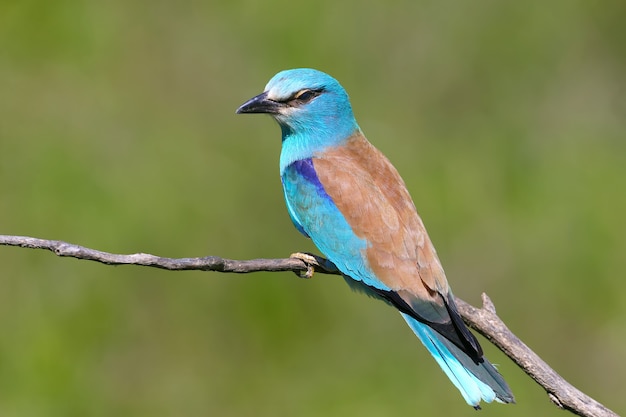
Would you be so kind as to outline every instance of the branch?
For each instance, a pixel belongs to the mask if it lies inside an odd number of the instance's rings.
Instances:
[[[551,401],[558,407],[569,411],[579,416],[600,417],[618,417],[618,415],[600,403],[580,391],[564,379],[514,334],[510,331],[503,321],[496,315],[495,307],[487,294],[482,293],[483,308],[474,307],[457,297],[455,299],[459,311],[466,323],[481,334],[497,347],[512,360],[529,376],[545,389]]]
[[[302,277],[310,277],[315,272],[327,274],[341,274],[333,263],[324,258],[313,255],[306,262],[300,258],[239,260],[233,260],[212,256],[197,258],[165,258],[143,253],[125,255],[108,253],[61,241],[40,239],[29,237],[0,235],[0,245],[49,250],[58,256],[94,261],[109,265],[139,265],[171,270],[197,270],[238,273],[292,271]],[[551,368],[536,354],[518,338],[513,334],[496,314],[495,307],[487,295],[482,293],[483,308],[474,307],[459,298],[455,299],[460,313],[466,323],[484,336],[504,353],[535,381],[545,389],[551,401],[560,408],[567,410],[577,415],[587,417],[619,417],[615,413],[577,389],[565,380]]]

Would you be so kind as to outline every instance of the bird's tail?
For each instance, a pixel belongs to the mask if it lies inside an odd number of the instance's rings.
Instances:
[[[503,403],[514,403],[514,398],[507,384],[491,363],[484,358],[477,363],[457,346],[429,327],[406,314],[400,313],[449,378],[461,393],[467,403],[478,410],[481,399],[488,403],[494,400]]]

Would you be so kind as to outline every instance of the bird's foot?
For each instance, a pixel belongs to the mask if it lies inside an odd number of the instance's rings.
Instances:
[[[305,271],[294,271],[300,278],[304,278],[308,279],[312,278],[315,272],[315,266],[319,265],[318,258],[312,254],[300,252],[290,254],[290,258],[298,259],[302,261],[306,264],[307,268]]]

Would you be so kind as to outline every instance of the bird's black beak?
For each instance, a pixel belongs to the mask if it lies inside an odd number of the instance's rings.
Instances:
[[[263,113],[274,114],[278,113],[280,108],[283,107],[281,103],[272,100],[267,97],[267,91],[254,97],[247,101],[238,108],[236,112],[237,114],[248,113]]]

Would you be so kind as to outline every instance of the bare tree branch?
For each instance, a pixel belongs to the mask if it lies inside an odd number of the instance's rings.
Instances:
[[[142,253],[124,255],[108,253],[61,241],[40,239],[29,237],[0,235],[0,245],[49,250],[58,256],[94,261],[109,265],[139,265],[171,270],[197,270],[238,273],[292,271],[303,277],[310,277],[315,272],[330,274],[340,274],[334,264],[326,259],[313,255],[311,260],[306,262],[299,258],[239,260],[232,260],[214,256],[195,258],[168,258]],[[504,353],[541,386],[545,389],[551,401],[560,408],[567,410],[577,415],[587,417],[619,417],[615,413],[577,389],[565,380],[551,368],[535,353],[518,338],[514,335],[496,314],[494,305],[486,294],[482,294],[483,308],[477,308],[456,297],[456,301],[459,311],[466,323],[484,336]]]

